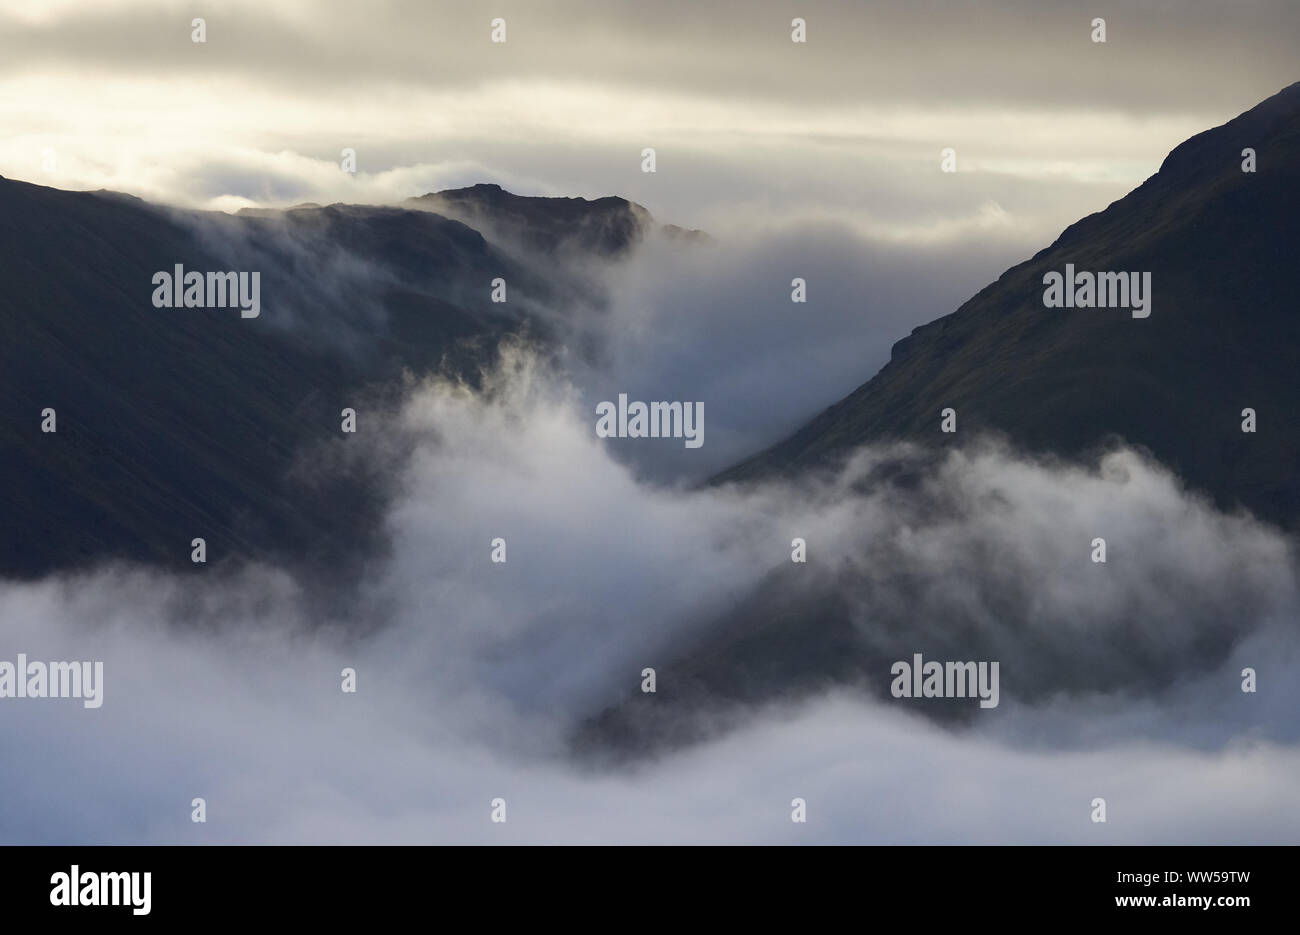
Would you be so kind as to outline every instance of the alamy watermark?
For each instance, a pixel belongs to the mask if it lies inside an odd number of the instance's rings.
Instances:
[[[260,271],[214,272],[184,271],[182,264],[175,264],[173,272],[157,271],[150,281],[157,287],[153,292],[152,303],[155,308],[240,308],[242,318],[251,319],[260,316]]]
[[[16,662],[0,659],[0,699],[17,698],[81,698],[85,708],[99,708],[103,702],[103,661],[54,661],[48,663],[36,660],[29,662],[25,653],[18,653]]]
[[[999,662],[953,662],[923,661],[921,653],[915,653],[911,663],[904,660],[897,661],[891,666],[890,673],[895,676],[891,686],[891,694],[896,698],[979,698],[980,708],[996,708],[999,702]]]
[[[1064,274],[1054,271],[1045,274],[1042,281],[1046,288],[1043,295],[1044,307],[1051,308],[1132,308],[1132,318],[1147,318],[1151,312],[1152,272],[1075,272],[1074,264],[1066,263]]]
[[[69,872],[55,872],[50,879],[51,886],[50,905],[64,907],[95,906],[130,906],[134,915],[143,916],[151,912],[151,872],[82,872],[77,864],[72,864]]]
[[[703,443],[703,402],[628,402],[627,393],[619,393],[617,405],[610,401],[602,401],[595,406],[598,417],[595,428],[598,437],[641,438],[684,438],[685,448],[700,448]]]

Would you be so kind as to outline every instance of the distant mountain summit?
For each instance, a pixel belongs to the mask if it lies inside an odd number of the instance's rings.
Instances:
[[[542,197],[517,195],[496,184],[481,183],[470,187],[430,193],[408,200],[407,204],[457,219],[496,238],[514,243],[528,250],[551,253],[575,250],[607,257],[623,255],[657,227],[650,212],[639,204],[617,196],[608,196],[592,200],[574,197]],[[668,236],[706,238],[701,233],[666,224],[658,229]]]
[[[1005,273],[950,315],[917,328],[894,346],[890,361],[873,378],[782,442],[716,478],[722,482],[792,474],[836,462],[862,442],[904,439],[935,446],[960,445],[982,431],[1000,432],[1028,450],[1076,457],[1118,439],[1146,448],[1192,486],[1210,493],[1223,508],[1242,504],[1261,516],[1294,529],[1300,519],[1300,88],[1298,82],[1226,124],[1193,137],[1171,151],[1156,175],[1106,209],[1070,225],[1051,246]],[[1067,269],[1151,273],[1150,317],[1137,319],[1126,308],[1045,308],[1044,275]],[[941,412],[955,410],[957,432],[941,432]],[[1257,431],[1242,432],[1244,409],[1255,410]],[[1256,172],[1242,171],[1247,149],[1253,151]]]

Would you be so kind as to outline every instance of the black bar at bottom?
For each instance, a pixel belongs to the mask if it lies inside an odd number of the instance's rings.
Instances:
[[[1187,921],[1194,917],[1229,925],[1259,913],[1286,918],[1294,850],[1274,847],[902,847],[836,848],[820,853],[731,848],[723,858],[694,849],[623,849],[597,857],[575,848],[560,856],[522,849],[377,847],[59,847],[0,848],[0,895],[6,920],[36,919],[96,925],[106,921],[136,925],[226,921],[400,922],[414,909],[430,922],[442,908],[457,907],[457,917],[499,922],[513,912],[532,913],[533,922],[561,909],[570,918],[623,918],[629,925],[666,924],[692,902],[734,920],[751,913],[761,918],[786,909],[818,917],[838,905],[854,917],[882,921],[889,918],[1032,920],[1090,918]]]

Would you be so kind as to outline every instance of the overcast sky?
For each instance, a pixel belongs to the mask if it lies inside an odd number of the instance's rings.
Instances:
[[[666,220],[720,232],[828,215],[889,239],[944,241],[1001,234],[1034,243],[1117,198],[1156,170],[1167,151],[1193,133],[1224,122],[1295,80],[1295,50],[1300,47],[1300,5],[1288,0],[1149,2],[1006,0],[997,4],[931,0],[877,3],[743,2],[396,2],[96,0],[9,0],[0,13],[0,175],[67,188],[110,188],[176,204],[229,209],[310,201],[390,202],[430,190],[488,180],[527,194],[626,195]],[[957,149],[958,175],[940,173],[940,150]],[[658,172],[640,172],[640,152],[647,145],[657,149]],[[358,151],[355,178],[337,167],[344,146]],[[499,15],[507,22],[507,42],[490,42],[490,21]],[[807,20],[807,44],[789,40],[793,15]],[[1091,42],[1091,20],[1106,17],[1107,43]],[[207,42],[191,42],[191,19],[205,18]]]

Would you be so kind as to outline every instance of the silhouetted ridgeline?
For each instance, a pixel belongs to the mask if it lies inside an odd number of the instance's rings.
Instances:
[[[491,243],[476,229],[426,209],[437,198],[493,228],[516,232],[527,246],[601,257],[615,256],[639,241],[650,214],[625,200],[521,198],[491,185],[427,196],[418,208],[338,205],[243,211],[237,216],[167,209],[111,192],[68,192],[0,178],[0,524],[0,575],[32,576],[115,556],[190,569],[190,540],[205,537],[210,563],[231,556],[341,569],[374,550],[386,491],[364,464],[339,453],[342,408],[358,408],[358,434],[377,427],[378,400],[396,388],[403,372],[451,371],[472,382],[503,336],[524,333],[545,347],[551,334],[546,312],[602,303],[585,280],[553,262],[540,274],[529,256]],[[243,320],[237,308],[154,308],[152,276],[180,264],[189,271],[260,270],[262,314]],[[510,302],[492,303],[489,286],[496,276],[509,280]],[[42,411],[55,410],[57,432],[41,432]]]
[[[931,445],[962,444],[985,429],[1001,433],[1030,450],[1078,457],[1117,438],[1146,448],[1192,486],[1211,493],[1222,508],[1244,505],[1262,517],[1294,529],[1300,519],[1300,301],[1296,279],[1300,250],[1300,91],[1299,82],[1222,126],[1197,135],[1174,149],[1155,176],[1107,209],[1070,225],[1052,245],[1004,274],[953,313],[916,329],[894,346],[891,360],[877,375],[785,440],[715,479],[722,482],[792,474],[835,462],[855,446],[868,441],[905,439]],[[1068,262],[1081,271],[1150,271],[1153,291],[1150,318],[1135,319],[1123,308],[1044,308],[1044,273],[1063,270]],[[956,409],[958,432],[942,433],[940,412]],[[1243,408],[1257,413],[1256,433],[1242,432]],[[1256,151],[1257,172],[1242,172],[1243,149]]]

